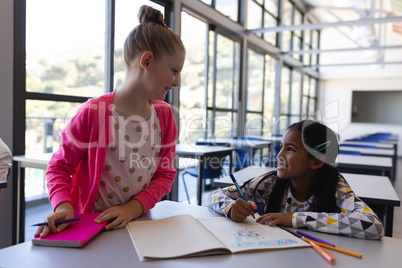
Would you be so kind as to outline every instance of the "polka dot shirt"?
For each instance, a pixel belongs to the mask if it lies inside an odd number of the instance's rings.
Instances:
[[[158,117],[152,104],[152,110],[151,117],[147,120],[135,116],[125,119],[114,112],[111,125],[113,136],[113,142],[107,145],[105,161],[101,176],[101,180],[98,193],[96,197],[93,212],[101,212],[113,206],[125,204],[143,190],[147,188],[154,174],[159,156],[161,141],[161,131]]]

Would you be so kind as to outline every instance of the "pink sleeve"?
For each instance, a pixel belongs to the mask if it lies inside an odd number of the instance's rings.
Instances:
[[[79,143],[86,138],[81,135],[87,131],[78,131],[86,129],[88,120],[84,103],[77,112],[77,113],[70,121],[62,132],[62,140],[57,151],[52,156],[49,162],[48,167],[46,172],[47,186],[49,193],[49,199],[54,210],[61,202],[69,202],[73,204],[71,191],[74,183],[72,179],[73,175],[77,172],[78,167],[84,154],[84,149]]]

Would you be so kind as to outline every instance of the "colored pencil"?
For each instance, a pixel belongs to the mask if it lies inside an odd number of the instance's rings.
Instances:
[[[279,225],[277,226],[284,230],[288,232],[297,237],[302,239],[302,236],[299,234],[281,225]]]
[[[333,247],[322,243],[318,242],[315,241],[316,244],[322,247],[323,247],[336,251],[353,256],[357,258],[362,258],[362,254],[355,253],[347,250],[342,249],[337,247]],[[303,236],[302,240],[309,243],[311,240],[308,239],[304,237]]]
[[[313,241],[311,240],[309,240],[310,245],[323,257],[330,263],[333,264],[335,263],[335,258],[326,251]]]
[[[301,231],[297,230],[296,232],[300,235],[314,241],[329,245],[330,246],[334,247],[336,246],[328,242],[321,239],[315,237],[311,235],[305,233]]]

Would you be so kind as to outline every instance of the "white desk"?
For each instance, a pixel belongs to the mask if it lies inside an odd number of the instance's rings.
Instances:
[[[379,149],[394,149],[395,145],[394,144],[386,143],[376,143],[370,142],[352,141],[342,141],[340,144],[340,146],[345,146],[349,145],[356,146],[360,145],[361,146],[373,146]]]
[[[359,198],[360,198],[374,210],[383,223],[385,235],[392,237],[393,230],[394,206],[400,206],[400,199],[395,190],[388,177],[384,176],[367,175],[346,173],[342,173],[342,174],[349,184],[351,188]]]
[[[343,154],[339,154],[336,161],[338,164],[338,168],[339,172],[375,175],[387,176],[391,179],[394,179],[392,157],[385,157],[365,156],[351,155]]]
[[[400,200],[395,190],[388,177],[384,176],[380,176],[357,174],[341,173],[350,185],[355,194],[370,206],[380,218],[382,220],[386,236],[392,237],[394,208],[396,206],[400,206]],[[241,185],[246,181],[250,179],[264,174],[275,169],[267,167],[264,168],[260,167],[248,167],[240,171],[233,173],[239,185]],[[214,186],[221,187],[225,187],[233,185],[232,181],[229,176],[214,181]]]
[[[126,229],[121,229],[110,231],[103,231],[82,249],[33,246],[31,242],[27,242],[6,248],[0,250],[0,267],[12,268],[17,267],[43,268],[66,267],[133,267],[140,268],[144,267],[151,268],[203,268],[207,267],[216,268],[230,267],[235,268],[241,268],[260,265],[274,267],[307,267],[311,268],[334,267],[330,264],[312,248],[297,248],[293,249],[264,251],[226,255],[221,255],[140,262],[132,242]],[[364,255],[361,259],[337,252],[328,250],[336,259],[335,267],[351,267],[356,268],[379,267],[400,267],[399,255],[402,250],[402,240],[393,238],[385,237],[381,240],[366,240],[302,230],[330,242],[341,248],[353,251]],[[207,207],[196,206],[168,201],[158,202],[158,204],[141,218],[145,220],[155,220],[179,214],[188,214],[198,217],[222,217]],[[174,240],[171,245],[174,246]]]
[[[396,150],[384,149],[379,149],[381,148],[376,149],[372,148],[356,147],[341,146],[340,149],[343,150],[347,151],[358,152],[363,156],[368,156],[387,157],[391,157],[392,161],[393,171],[392,170],[393,177],[391,177],[391,179],[394,183],[395,180],[397,163],[396,161],[397,159],[397,155],[395,151]]]
[[[23,186],[25,182],[24,169],[28,167],[29,168],[34,168],[46,170],[49,161],[53,153],[47,153],[49,154],[27,155],[18,155],[13,157],[13,161],[17,162],[18,169],[17,180],[17,212],[13,221],[16,225],[16,239],[17,243],[25,241],[24,235],[25,231],[25,192]]]

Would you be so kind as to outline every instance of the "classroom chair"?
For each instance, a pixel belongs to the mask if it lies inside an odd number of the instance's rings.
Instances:
[[[221,157],[217,157],[207,158],[203,164],[203,176],[202,181],[203,181],[201,189],[197,190],[202,192],[205,187],[205,180],[209,178],[211,187],[213,184],[213,180],[227,175],[227,173],[223,167],[226,162],[226,156]],[[189,196],[188,190],[185,179],[185,175],[190,175],[191,177],[198,178],[199,173],[199,169],[196,165],[192,167],[189,167],[184,170],[182,174],[182,179],[187,199],[189,204],[191,204]],[[195,145],[219,146],[229,147],[229,144],[223,143],[208,142],[202,141],[197,141]]]
[[[232,164],[232,168],[235,172],[251,165],[255,155],[252,155],[252,151],[254,151],[250,148],[238,148],[236,149],[235,150],[235,159]],[[232,138],[235,140],[237,139],[244,140],[257,141],[261,141],[261,138],[253,137],[240,136],[236,136]]]
[[[339,150],[339,154],[355,155],[361,155],[361,152],[357,151],[353,151],[347,150],[340,149],[342,150]]]

